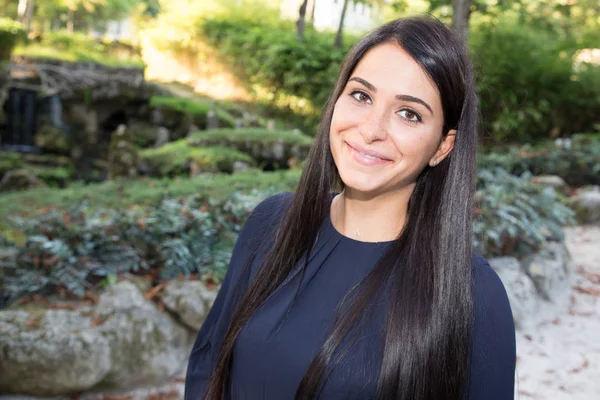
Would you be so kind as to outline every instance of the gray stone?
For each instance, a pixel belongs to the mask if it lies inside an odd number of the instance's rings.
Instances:
[[[202,282],[198,281],[181,281],[175,280],[168,283],[165,288],[162,299],[165,306],[168,310],[177,315],[180,320],[187,326],[195,331],[198,331],[206,317],[214,299],[212,292],[208,290]]]
[[[532,279],[540,296],[545,299],[554,302],[563,298],[569,287],[572,267],[571,257],[564,243],[560,242],[549,242],[537,253],[530,256],[522,261],[523,268]]]
[[[276,160],[285,161],[286,149],[284,143],[280,141],[278,141],[272,144],[272,157]]]
[[[540,176],[535,176],[532,178],[532,182],[540,185],[546,187],[552,188],[562,193],[566,193],[569,191],[569,187],[567,183],[559,176],[555,175],[544,175]]]
[[[251,166],[249,163],[243,161],[237,160],[233,162],[233,171],[234,173],[247,171]]]
[[[7,171],[0,181],[0,192],[4,192],[30,189],[34,188],[47,187],[46,183],[45,183],[34,174],[27,170],[23,169],[16,169],[18,170]]]
[[[86,317],[75,311],[59,310],[40,310],[29,312],[17,310],[0,312],[0,393],[14,393],[38,396],[52,396],[65,395],[89,389],[102,380],[111,368],[111,355],[106,340],[98,331],[91,327],[91,318]]]
[[[585,224],[592,223],[596,223],[600,222],[600,186],[592,186],[580,189],[570,200],[571,206],[575,210],[577,219],[581,223]]]
[[[488,261],[490,265],[496,272],[502,281],[505,287],[511,307],[516,328],[521,328],[527,325],[531,321],[538,311],[540,307],[540,299],[533,282],[529,276],[523,271],[519,262],[516,258],[510,257],[501,257],[497,258],[490,258]]]
[[[180,325],[166,313],[162,312],[152,303],[144,300],[142,294],[136,286],[129,282],[122,282],[117,284],[101,296],[97,304],[96,313],[107,320],[97,328],[106,339],[111,350],[111,368],[100,386],[106,388],[130,388],[138,386],[153,385],[165,381],[178,372],[189,354],[190,334],[187,329]]]
[[[168,143],[170,139],[170,134],[169,130],[163,127],[159,127],[157,131],[156,141],[155,139],[154,147],[160,147]]]
[[[207,129],[218,129],[219,127],[219,119],[217,113],[212,109],[208,111],[207,116]]]

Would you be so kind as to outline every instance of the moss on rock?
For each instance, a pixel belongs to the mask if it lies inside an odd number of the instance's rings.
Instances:
[[[210,110],[215,107],[209,102],[203,102],[182,98],[167,96],[153,96],[150,101],[150,106],[153,108],[159,108],[165,111],[169,111],[191,116],[193,120],[193,124],[203,130],[206,126],[207,118]],[[235,125],[235,118],[228,112],[220,108],[215,108],[215,111],[218,117],[220,125],[226,128],[233,128]],[[177,119],[182,118],[179,115]]]
[[[140,156],[143,164],[146,164],[147,168],[152,176],[165,176],[188,175],[193,168],[197,172],[226,172],[230,173],[234,171],[234,162],[239,161],[252,165],[255,164],[253,159],[247,154],[224,147],[209,147],[203,148],[190,146],[184,138],[167,144],[158,148],[150,149],[146,149],[140,152]]]
[[[69,154],[71,147],[70,141],[65,132],[59,128],[51,125],[44,125],[35,133],[34,138],[35,146],[47,152],[58,154]]]

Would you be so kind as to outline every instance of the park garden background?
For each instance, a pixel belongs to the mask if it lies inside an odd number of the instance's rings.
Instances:
[[[600,254],[592,244],[600,242],[600,2],[593,0],[157,0],[0,0],[0,395],[5,394],[99,398],[181,398],[185,362],[193,339],[223,279],[237,235],[250,211],[265,197],[283,191],[294,191],[323,109],[346,53],[364,32],[396,17],[428,13],[457,29],[468,43],[475,68],[483,123],[479,155],[473,242],[477,252],[487,257],[507,288],[518,329],[521,398],[558,399],[591,399],[600,395],[600,385],[589,377],[600,372],[588,354],[600,354],[600,342],[583,335],[576,345],[559,341],[574,331],[597,332],[600,322]],[[541,358],[543,343],[549,343],[570,356]]]

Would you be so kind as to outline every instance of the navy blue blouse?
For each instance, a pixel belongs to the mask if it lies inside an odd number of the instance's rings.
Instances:
[[[322,226],[302,281],[297,267],[267,299],[241,331],[235,346],[228,397],[235,400],[292,400],[308,366],[327,338],[337,305],[352,286],[364,278],[382,255],[389,243],[372,243],[356,241],[337,232],[328,216]],[[475,255],[473,262],[474,323],[472,340],[469,400],[508,400],[514,398],[514,378],[516,357],[514,328],[511,310],[504,287],[497,275],[483,258]],[[263,201],[252,213],[238,238],[227,273],[215,302],[200,330],[189,358],[186,380],[185,400],[201,400],[234,308],[234,288],[240,279],[243,266],[256,239],[261,243],[255,261],[250,268],[250,277],[255,274],[267,250],[274,242],[273,231],[292,195],[280,194]],[[374,326],[362,336],[353,349],[349,359],[345,359],[343,368],[334,368],[321,394],[321,399],[373,399],[377,383],[383,343],[380,328]],[[280,325],[301,283],[294,307]]]

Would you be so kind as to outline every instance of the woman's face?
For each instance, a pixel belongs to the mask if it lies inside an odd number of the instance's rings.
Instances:
[[[335,163],[345,187],[372,195],[400,190],[415,183],[418,176],[428,164],[434,167],[453,149],[454,137],[453,132],[443,138],[442,131],[444,120],[440,96],[437,89],[425,72],[398,44],[390,42],[376,46],[366,53],[355,69],[335,105],[330,130],[330,146]]]

